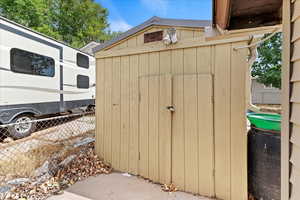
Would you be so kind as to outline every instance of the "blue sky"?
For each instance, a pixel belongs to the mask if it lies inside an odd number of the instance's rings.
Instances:
[[[212,0],[96,0],[96,1],[109,10],[109,21],[111,30],[116,31],[125,31],[129,29],[134,26],[138,25],[153,16],[156,16],[168,18],[191,19],[211,19],[212,11]]]

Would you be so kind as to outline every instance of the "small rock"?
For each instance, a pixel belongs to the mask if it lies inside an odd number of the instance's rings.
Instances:
[[[87,137],[89,138],[84,138],[84,139],[78,142],[73,145],[75,148],[81,146],[94,142],[95,142],[95,138]]]
[[[5,199],[10,191],[11,191],[12,187],[10,186],[1,186],[0,189],[0,199]]]
[[[122,175],[127,177],[131,177],[131,174],[127,173],[123,173]]]
[[[3,142],[5,143],[9,143],[14,141],[14,139],[10,137],[8,137],[4,139]]]
[[[45,161],[47,162],[43,162],[45,163],[40,167],[35,170],[35,173],[34,171],[35,176],[39,177],[43,175],[48,173],[49,171],[49,161]]]
[[[12,185],[21,185],[30,181],[30,179],[28,178],[19,178],[17,179],[11,180],[7,182],[7,184]]]
[[[61,162],[60,161],[59,166],[66,166],[77,157],[76,155],[72,155],[68,157]]]
[[[0,193],[5,193],[11,190],[12,187],[10,186],[3,186],[1,187],[0,188]]]
[[[39,185],[43,183],[53,177],[53,176],[48,173],[45,174],[44,174],[41,176],[37,177],[36,181],[33,182],[32,185]]]

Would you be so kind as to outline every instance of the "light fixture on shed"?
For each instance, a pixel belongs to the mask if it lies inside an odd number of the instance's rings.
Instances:
[[[177,38],[176,29],[174,28],[170,28],[166,30],[166,35],[163,39],[163,42],[167,45],[173,44],[177,43],[178,39]]]

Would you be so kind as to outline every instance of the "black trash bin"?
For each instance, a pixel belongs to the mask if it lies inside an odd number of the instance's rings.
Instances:
[[[280,200],[280,183],[281,173],[280,150],[281,147],[280,142],[280,133],[272,131],[257,129],[254,127],[252,127],[248,134],[248,187],[249,193],[253,195],[256,199],[261,200]]]

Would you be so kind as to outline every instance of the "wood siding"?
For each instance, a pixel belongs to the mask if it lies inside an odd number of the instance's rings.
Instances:
[[[300,129],[300,66],[300,0],[286,0],[283,4],[283,9],[284,11],[283,16],[284,24],[283,28],[284,34],[284,45],[283,62],[285,67],[283,71],[283,109],[282,132],[282,184],[281,199],[289,199],[293,200],[300,199],[300,194],[299,190],[300,186],[300,139],[299,135]]]
[[[110,47],[106,48],[106,50],[118,50],[126,48],[132,48],[142,46],[148,46],[159,45],[157,44],[163,45],[161,41],[146,43],[144,43],[144,34],[149,33],[160,31],[163,31],[165,37],[165,30],[172,27],[158,27],[154,26],[147,29],[135,35],[133,35],[126,39]],[[196,28],[192,28],[174,27],[177,31],[177,36],[178,40],[204,40],[204,29]]]
[[[235,47],[247,45],[247,39],[229,42],[210,42],[205,45],[182,48],[144,51],[127,55],[125,51],[97,52],[97,95],[96,99],[97,131],[96,153],[106,161],[111,163],[114,169],[142,176],[161,183],[173,182],[181,190],[208,196],[213,196],[226,200],[247,200],[247,141],[245,112],[246,108],[246,76],[248,68],[247,57],[247,49],[234,50]],[[169,126],[169,114],[165,107],[170,102],[169,95],[176,110],[172,117],[172,132]],[[171,87],[166,80],[161,77],[171,77]],[[202,76],[206,78],[198,78]]]

